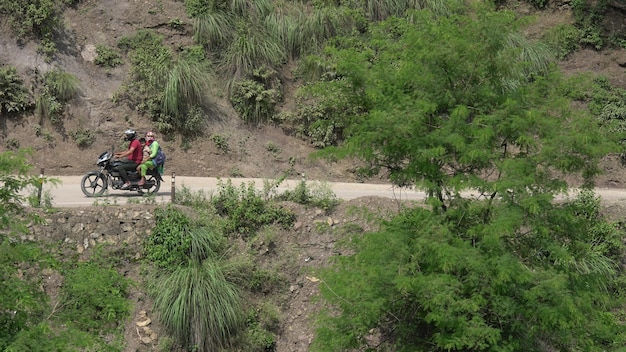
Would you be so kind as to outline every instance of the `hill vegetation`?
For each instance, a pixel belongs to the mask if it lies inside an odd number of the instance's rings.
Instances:
[[[562,73],[558,62],[586,46],[599,50],[623,46],[606,2],[571,2],[572,21],[545,30],[536,37],[527,36],[529,18],[513,10],[511,3],[486,3],[394,1],[299,2],[186,0],[176,8],[184,11],[185,19],[172,17],[154,28],[143,28],[120,36],[114,45],[98,45],[93,63],[111,69],[125,65],[127,76],[111,97],[112,104],[130,107],[164,135],[180,137],[181,154],[208,140],[225,153],[230,151],[226,138],[210,132],[213,126],[237,117],[245,127],[272,125],[313,145],[323,160],[350,160],[355,178],[384,177],[396,185],[426,190],[425,204],[405,204],[390,218],[374,217],[377,225],[371,232],[350,224],[320,231],[332,235],[338,252],[326,266],[315,268],[323,310],[316,317],[312,351],[618,351],[624,347],[624,228],[604,218],[592,187],[608,155],[624,155],[624,90],[605,77]],[[294,202],[328,212],[338,205],[332,194],[311,191],[305,181],[296,191],[276,196],[270,183],[264,192],[225,183],[212,196],[182,192],[174,204],[157,211],[157,226],[144,244],[145,284],[170,343],[160,349],[275,351],[279,308],[261,302],[285,287],[276,271],[265,271],[251,264],[251,256],[237,256],[269,229],[292,232],[297,218],[287,207]],[[4,350],[122,350],[125,344],[115,327],[127,314],[128,281],[115,270],[118,264],[96,255],[86,263],[63,260],[5,233],[1,239],[9,259],[1,263],[3,281],[16,283],[4,292],[0,314],[4,330],[0,343]],[[19,40],[35,40],[50,66],[45,72],[33,71],[31,87],[12,64],[0,70],[0,108],[6,119],[38,119],[38,138],[50,139],[70,121],[72,106],[81,100],[80,79],[56,63],[65,38],[60,16],[71,8],[87,10],[91,3],[48,1],[29,3],[0,1],[0,12]],[[0,169],[5,181],[4,230],[18,229],[21,221],[9,222],[19,210],[17,192],[32,182],[20,140],[5,139],[5,145],[20,152],[5,152]],[[62,312],[49,307],[34,283],[20,277],[20,268],[36,265],[51,266],[73,280],[63,286]],[[77,146],[89,147],[97,137],[89,126],[69,132]],[[582,190],[575,198],[557,202],[556,196],[571,187],[573,179]],[[190,26],[192,36],[173,45],[162,33],[185,32]],[[293,175],[301,160],[289,158],[283,176]],[[297,85],[286,88],[286,74],[297,76]],[[167,13],[159,4],[147,11]],[[532,2],[539,10],[551,4]],[[212,95],[210,87],[223,87]]]

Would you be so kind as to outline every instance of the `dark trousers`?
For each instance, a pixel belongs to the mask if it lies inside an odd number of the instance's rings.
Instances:
[[[136,170],[137,166],[133,161],[125,161],[116,167],[117,172],[118,170],[120,174],[120,176],[125,183],[129,181],[127,171],[131,171]]]

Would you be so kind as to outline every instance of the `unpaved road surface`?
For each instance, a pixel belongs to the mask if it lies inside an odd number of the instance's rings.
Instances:
[[[141,200],[141,196],[137,192],[121,191],[109,191],[106,196],[93,198],[87,197],[82,193],[80,186],[82,176],[46,176],[58,180],[60,184],[54,185],[44,182],[43,193],[51,196],[53,207],[79,207],[100,204],[104,202],[121,205]],[[345,200],[368,196],[375,196],[386,197],[401,200],[424,200],[424,192],[397,188],[390,184],[377,184],[329,182],[327,184],[333,191],[338,198]],[[156,202],[163,203],[171,201],[172,189],[180,190],[184,187],[192,191],[202,191],[209,194],[218,189],[219,178],[210,177],[164,176],[164,180],[156,197]],[[626,189],[598,188],[596,192],[605,203],[626,202]],[[244,183],[254,182],[256,189],[264,190],[264,184],[272,180],[244,178],[230,179],[235,186]],[[277,192],[295,188],[301,180],[285,180],[275,187]],[[321,183],[314,181],[307,181],[307,184],[313,185]],[[222,179],[223,183],[228,179]]]

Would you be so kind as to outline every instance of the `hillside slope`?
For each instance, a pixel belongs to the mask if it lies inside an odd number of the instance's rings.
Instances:
[[[65,31],[61,41],[63,45],[55,61],[48,63],[37,52],[35,42],[19,44],[6,27],[0,31],[0,63],[15,66],[25,82],[33,82],[38,72],[59,68],[76,76],[81,81],[82,97],[73,101],[68,110],[70,117],[60,126],[51,125],[48,121],[41,122],[33,115],[17,120],[4,118],[0,127],[0,151],[17,142],[20,147],[32,147],[36,152],[33,158],[35,169],[44,168],[47,175],[79,175],[95,167],[94,162],[101,151],[121,147],[123,130],[131,127],[142,134],[153,128],[150,120],[123,104],[115,103],[111,100],[127,78],[129,64],[110,69],[99,67],[93,63],[96,45],[115,47],[120,39],[140,29],[153,29],[163,36],[165,41],[174,51],[192,43],[192,25],[181,1],[165,0],[155,2],[131,0],[86,0],[65,11]],[[157,136],[169,155],[165,173],[175,172],[179,175],[198,176],[275,178],[285,174],[295,178],[304,173],[311,179],[335,181],[357,181],[353,166],[348,162],[331,163],[321,160],[310,160],[309,155],[316,150],[306,141],[288,135],[274,126],[251,126],[242,124],[222,94],[222,87],[214,87],[213,95],[222,116],[221,122],[210,125],[205,136],[192,142],[192,149],[182,149],[180,137],[170,136]],[[585,48],[560,64],[567,73],[591,72],[608,76],[614,84],[626,87],[626,77],[624,73],[624,50],[599,52]],[[535,16],[536,20],[528,29],[529,36],[536,36],[555,25],[572,21],[567,4],[555,4],[553,9],[537,12],[527,5],[520,3],[514,6],[519,13]],[[618,156],[612,156],[604,162],[605,175],[598,178],[598,186],[622,187],[626,182]],[[95,132],[94,144],[80,149],[70,135],[79,128]],[[294,89],[298,84],[287,67],[284,72],[285,106],[292,105]],[[226,142],[220,148],[211,140],[212,136]],[[167,25],[172,21],[183,22],[177,30]]]
[[[115,48],[119,39],[141,29],[152,29],[163,35],[165,42],[174,50],[192,42],[191,20],[184,13],[183,2],[170,0],[156,2],[107,0],[101,1],[89,0],[65,11],[65,37],[61,39],[64,44],[55,61],[48,63],[37,52],[36,43],[30,42],[19,45],[7,27],[0,31],[0,63],[15,66],[25,82],[32,82],[36,73],[59,68],[76,76],[81,82],[82,97],[73,101],[68,111],[70,116],[61,127],[51,125],[47,120],[42,123],[33,115],[17,120],[4,118],[0,133],[0,150],[7,148],[8,141],[19,141],[19,147],[33,147],[36,151],[33,162],[37,169],[44,168],[47,175],[79,175],[93,168],[98,155],[112,146],[120,148],[124,129],[132,128],[143,134],[153,128],[150,120],[127,106],[112,102],[113,97],[126,79],[129,67],[127,63],[112,69],[99,67],[93,63],[97,44]],[[210,125],[205,137],[194,141],[190,150],[183,150],[180,137],[157,135],[168,154],[167,173],[175,172],[179,175],[231,177],[279,177],[285,173],[297,177],[303,173],[312,178],[328,180],[353,180],[347,163],[334,164],[309,160],[308,155],[315,150],[309,143],[284,134],[282,130],[271,126],[251,126],[241,123],[228,103],[221,97],[222,87],[214,87],[214,95],[222,115],[221,122]],[[88,129],[95,132],[95,142],[87,148],[79,148],[71,137],[71,133],[79,129]],[[172,30],[166,23],[178,18],[184,23],[183,30]],[[211,141],[210,136],[219,136],[227,145],[227,150]],[[293,86],[294,82],[285,82],[285,86]]]

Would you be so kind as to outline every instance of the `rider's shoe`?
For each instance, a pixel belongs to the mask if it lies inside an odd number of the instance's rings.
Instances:
[[[131,185],[130,183],[124,183],[126,184],[122,185],[120,189],[125,190],[129,189]]]

